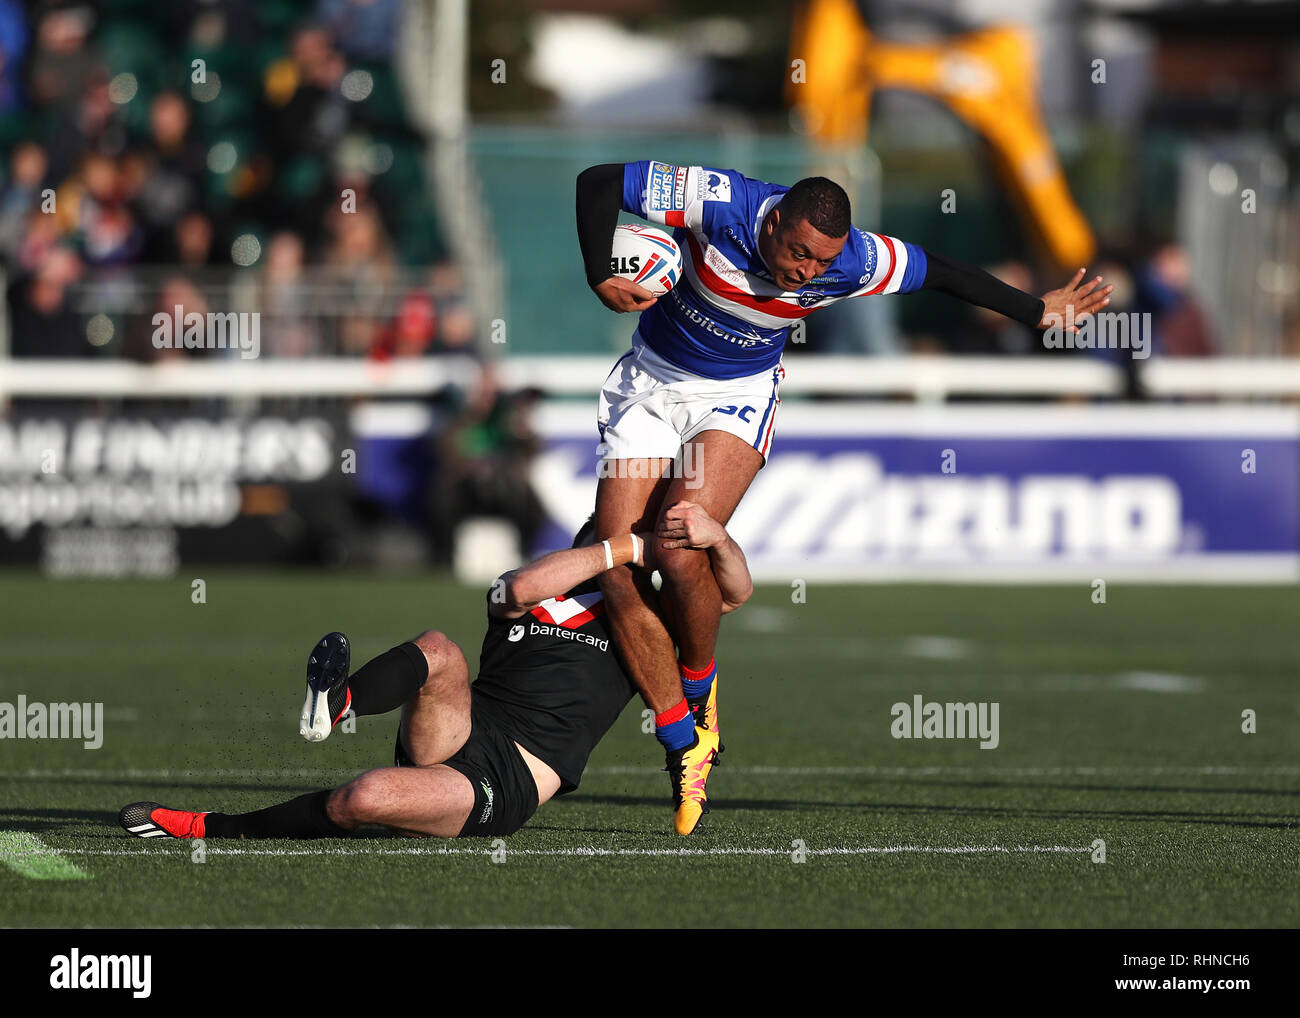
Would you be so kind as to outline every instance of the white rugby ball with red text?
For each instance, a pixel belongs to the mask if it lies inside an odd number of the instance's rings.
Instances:
[[[682,269],[682,255],[679,247],[670,235],[653,227],[639,224],[624,224],[617,227],[614,234],[610,265],[612,274],[633,281],[657,297],[667,293],[680,278]]]

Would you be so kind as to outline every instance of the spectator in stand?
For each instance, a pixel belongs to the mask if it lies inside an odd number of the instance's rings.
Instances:
[[[189,103],[176,92],[162,92],[155,97],[150,108],[150,135],[146,152],[151,166],[139,191],[137,203],[145,228],[150,233],[151,249],[156,251],[161,238],[170,237],[181,217],[199,204],[203,177],[206,167],[206,151],[192,129],[192,119]]]
[[[429,272],[428,289],[439,318],[438,332],[430,351],[434,354],[457,354],[477,358],[481,356],[476,344],[477,329],[473,314],[465,294],[463,275],[459,266],[454,261],[444,260],[434,265]]]
[[[477,359],[480,355],[474,344],[476,330],[472,314],[463,294],[463,280],[458,266],[449,260],[436,265],[430,270],[427,287],[414,289],[405,296],[395,318],[378,333],[370,355],[376,359],[385,360],[395,357],[435,356],[447,354],[468,356]]]
[[[142,244],[142,233],[136,225],[134,216],[124,200],[121,174],[115,161],[106,155],[91,153],[85,159],[81,173],[82,191],[76,205],[76,229],[86,261],[93,267],[122,265],[133,261]]]
[[[1102,335],[1109,335],[1109,327],[1105,333],[1095,321],[1091,341],[1094,345],[1084,349],[1080,353],[1107,361],[1117,366],[1123,374],[1122,399],[1137,400],[1144,398],[1141,376],[1142,366],[1147,362],[1134,358],[1132,349],[1115,349],[1101,345]],[[1129,258],[1122,256],[1112,256],[1097,263],[1095,271],[1112,284],[1113,288],[1105,315],[1128,315],[1138,310],[1136,304],[1137,292]],[[1148,335],[1145,342],[1152,343],[1152,338]]]
[[[350,104],[338,88],[346,71],[346,61],[334,45],[330,33],[318,25],[309,25],[296,31],[291,41],[289,55],[270,66],[265,73],[265,96],[270,125],[269,141],[285,157],[306,153],[327,156],[346,132],[351,118]]]
[[[64,240],[64,234],[57,216],[43,212],[38,209],[30,213],[25,231],[15,255],[15,265],[21,274],[34,273]]]
[[[477,358],[481,356],[474,342],[476,331],[473,315],[467,303],[463,301],[457,301],[446,304],[439,320],[439,326],[436,342],[429,352],[437,354],[457,354]]]
[[[22,65],[30,39],[26,15],[22,4],[16,0],[0,0],[0,115],[10,115],[20,112],[23,99],[21,75]]]
[[[255,270],[236,274],[238,308],[263,310],[263,343],[268,355],[420,356],[473,350],[475,336],[455,264],[440,265],[424,287],[398,290],[397,248],[390,239],[409,229],[403,188],[393,177],[374,189],[365,155],[391,125],[369,122],[366,101],[349,102],[339,90],[350,59],[381,62],[391,57],[400,0],[314,0],[318,22],[298,27],[287,39],[287,54],[262,70],[265,90],[259,116],[240,118],[239,169],[227,179],[231,200],[209,205],[208,149],[186,88],[150,93],[159,81],[187,82],[189,52],[222,53],[262,38],[256,0],[191,0],[145,12],[80,0],[0,0],[0,105],[37,131],[8,150],[9,173],[0,183],[0,258],[13,280],[9,295],[14,332],[37,328],[38,335],[15,337],[13,347],[61,355],[108,354],[127,348],[136,359],[156,361],[147,307],[200,303],[230,259],[226,224],[271,232]],[[86,307],[114,315],[120,339],[98,349],[84,340]],[[222,68],[229,88],[205,112],[228,117],[246,91],[243,64]],[[112,75],[130,69],[140,76],[138,96],[109,92]],[[313,300],[307,265],[317,266],[331,302]],[[355,213],[341,212],[339,187],[356,192]],[[171,275],[122,271],[137,265],[170,267]],[[94,30],[100,16],[109,22],[101,54]],[[41,212],[41,191],[53,187],[53,211]],[[144,69],[157,44],[158,68]],[[74,314],[67,287],[78,284]],[[248,47],[247,57],[256,62],[264,50]],[[364,122],[369,140],[351,135]]]
[[[316,19],[330,30],[343,52],[351,59],[372,62],[388,62],[393,56],[397,25],[401,10],[400,0],[319,0],[316,9]]]
[[[1137,278],[1137,310],[1151,312],[1157,353],[1165,356],[1184,357],[1206,357],[1215,354],[1215,346],[1210,323],[1191,291],[1192,274],[1189,260],[1184,249],[1178,244],[1168,243],[1160,246],[1139,270]]]
[[[437,319],[433,301],[427,294],[415,291],[405,297],[393,321],[379,333],[371,349],[371,359],[385,361],[395,358],[419,357],[431,351],[431,345],[436,333]]]
[[[74,170],[86,153],[93,151],[117,158],[125,150],[127,137],[124,125],[122,108],[112,102],[110,97],[108,77],[102,69],[96,69],[74,110],[68,115],[60,118],[49,139],[50,173],[54,179],[62,179]]]
[[[91,79],[100,69],[99,61],[88,45],[88,37],[95,20],[93,8],[88,4],[59,4],[46,6],[45,10],[36,12],[36,43],[30,60],[29,77],[29,90],[33,103],[38,107],[51,107],[64,114],[70,114],[84,93]]]
[[[83,266],[77,254],[68,247],[54,247],[31,276],[17,282],[11,289],[13,352],[14,357],[51,358],[76,358],[90,356],[94,351],[86,336],[84,316],[75,312],[70,305],[68,288],[83,276]]]
[[[211,220],[200,210],[192,209],[181,217],[177,223],[173,232],[173,254],[167,261],[173,261],[180,267],[187,270],[200,270],[213,263],[213,226]]]
[[[340,320],[339,353],[352,356],[363,356],[369,353],[380,323],[386,318],[385,301],[394,281],[394,258],[374,204],[358,204],[355,212],[344,212],[336,206],[332,207],[327,221],[332,240],[326,259],[328,274],[333,282],[351,288],[351,312]]]
[[[154,306],[145,314],[133,316],[124,345],[123,356],[129,359],[149,363],[198,357],[223,356],[224,352],[214,353],[205,349],[185,349],[182,344],[185,316],[191,313],[206,315],[210,309],[202,292],[188,279],[181,275],[173,275],[163,283]],[[152,318],[161,312],[171,320],[168,326],[173,345],[160,347],[154,345],[155,326]],[[176,317],[176,308],[180,307],[180,321]]]
[[[531,551],[546,514],[530,481],[532,461],[543,445],[531,419],[540,391],[532,388],[509,394],[499,388],[493,370],[488,366],[451,424],[436,437],[436,473],[431,489],[431,514],[435,557],[445,565],[450,559],[455,529],[460,522],[472,516],[502,516],[516,526],[525,555]]]
[[[322,353],[319,327],[315,314],[319,312],[311,306],[304,278],[305,249],[301,237],[290,231],[280,231],[269,238],[255,292],[245,303],[263,311],[262,348],[264,357],[296,357],[317,356]]]
[[[9,178],[0,196],[0,257],[9,265],[15,261],[33,211],[40,212],[41,192],[45,182],[48,166],[45,150],[35,142],[23,142],[15,148],[11,157]]]

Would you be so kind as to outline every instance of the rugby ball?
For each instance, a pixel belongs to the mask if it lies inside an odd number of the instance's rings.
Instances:
[[[670,291],[681,276],[682,260],[680,248],[670,235],[655,228],[639,224],[625,224],[617,227],[614,234],[611,256],[611,274],[633,281],[657,297]]]

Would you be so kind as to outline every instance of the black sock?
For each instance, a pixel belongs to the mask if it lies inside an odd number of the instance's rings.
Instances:
[[[430,667],[423,651],[411,641],[391,649],[368,662],[349,677],[348,683],[352,697],[351,709],[358,716],[384,714],[400,707],[426,683]]]
[[[344,837],[352,833],[330,819],[326,811],[326,802],[333,789],[327,789],[306,794],[287,802],[248,813],[231,815],[215,812],[207,814],[204,820],[205,838],[299,838]]]

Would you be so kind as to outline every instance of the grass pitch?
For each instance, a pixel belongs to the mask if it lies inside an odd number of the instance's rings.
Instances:
[[[258,808],[390,762],[396,716],[358,719],[357,732],[309,746],[296,735],[305,653],[321,634],[337,627],[351,634],[355,664],[428,627],[449,632],[475,665],[483,631],[481,594],[441,579],[206,572],[207,604],[192,604],[189,582],[54,582],[14,573],[0,577],[1,701],[103,701],[106,711],[102,749],[62,741],[0,740],[0,924],[7,926],[664,925],[663,890],[675,887],[672,926],[1209,927],[1296,926],[1300,921],[1300,795],[1299,591],[1291,588],[1187,588],[1110,585],[1106,604],[1092,604],[1090,587],[811,587],[802,605],[783,587],[762,588],[743,610],[723,621],[718,712],[728,751],[709,783],[714,808],[706,830],[685,841],[672,835],[667,778],[635,701],[600,746],[579,791],[546,806],[500,850],[487,841],[429,841],[382,835],[327,842],[208,842],[205,862],[193,862],[189,843],[130,840],[115,824],[116,809],[132,799],[232,812]],[[893,739],[891,706],[920,694],[926,701],[999,703],[999,747],[982,751],[974,740]],[[1244,710],[1255,711],[1257,734],[1242,733]],[[1105,841],[1105,863],[1093,861],[1097,840]]]

